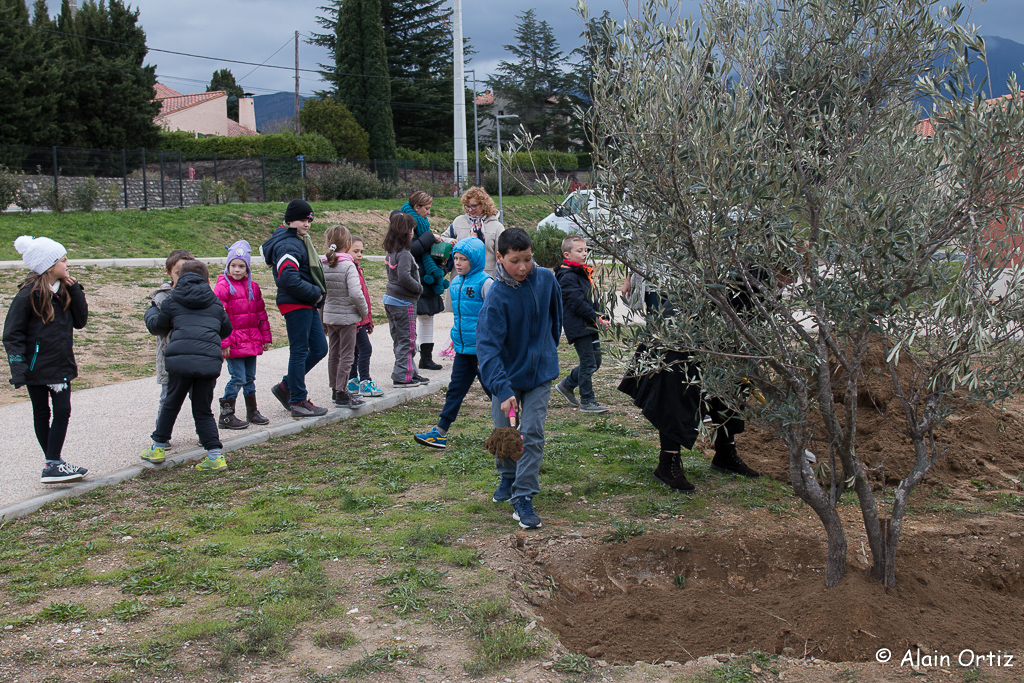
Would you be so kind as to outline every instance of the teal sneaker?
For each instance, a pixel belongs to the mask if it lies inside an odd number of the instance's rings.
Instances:
[[[380,390],[373,380],[368,379],[361,382],[359,386],[359,394],[364,397],[379,397],[384,395],[384,391]]]
[[[223,455],[221,455],[212,461],[208,456],[194,466],[197,471],[210,472],[225,470],[227,469],[226,461]]]
[[[143,449],[140,455],[141,459],[152,464],[161,464],[165,462],[165,447],[154,445]]]
[[[347,387],[347,391],[351,394],[358,394],[360,390],[360,384],[357,378],[351,378],[348,382]]]
[[[438,432],[436,427],[434,427],[426,433],[415,434],[414,437],[415,441],[421,444],[432,447],[442,449],[446,448],[446,436],[443,436]]]

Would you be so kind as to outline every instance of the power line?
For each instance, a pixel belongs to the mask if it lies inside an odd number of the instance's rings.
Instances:
[[[76,34],[19,23],[4,20],[0,20],[0,24],[5,24],[20,27],[52,34],[94,41],[148,51],[213,61],[283,70],[294,72],[295,67],[262,64],[253,62],[208,56],[136,45],[94,37]],[[408,76],[397,77],[338,72],[327,72],[319,70],[299,68],[300,72],[322,75],[330,73],[335,76],[344,76],[364,78],[377,78],[400,81],[416,80],[446,82],[453,82],[455,79],[445,78],[428,78]]]
[[[145,69],[127,69],[81,60],[48,57],[15,51],[0,49],[0,54],[6,54],[30,58],[42,61],[54,62],[62,64],[79,64],[88,68],[99,69],[135,75],[143,74]],[[392,106],[397,105],[402,108],[416,108],[447,109],[447,105],[441,105],[413,102],[390,101],[352,98],[348,98],[347,101],[354,102],[385,104]],[[206,82],[188,78],[162,75],[170,78],[183,81],[205,84]],[[300,94],[308,99],[315,96],[314,94]],[[276,92],[281,91],[265,88],[253,88]]]

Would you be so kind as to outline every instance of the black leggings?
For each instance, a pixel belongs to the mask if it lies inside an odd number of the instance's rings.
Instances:
[[[34,428],[37,440],[43,450],[47,461],[60,461],[71,413],[71,391],[69,387],[59,392],[54,392],[46,385],[26,385],[32,405]],[[53,405],[51,422],[50,402],[52,398]]]
[[[668,452],[679,452],[681,449],[681,444],[677,441],[673,440],[663,432],[659,431],[660,447],[661,451]],[[719,427],[716,432],[715,442],[716,448],[723,447],[732,442],[732,437],[725,427]]]
[[[353,363],[350,370],[349,379],[367,380],[370,379],[370,360],[373,350],[366,327],[357,328],[355,352]]]

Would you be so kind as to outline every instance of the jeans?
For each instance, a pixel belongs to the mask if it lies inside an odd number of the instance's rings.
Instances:
[[[349,379],[357,379],[362,381],[371,379],[369,370],[370,364],[370,360],[373,350],[366,327],[361,327],[357,329],[356,338],[356,344],[354,358],[349,375]]]
[[[240,389],[245,396],[256,394],[255,377],[257,356],[227,358],[226,362],[230,377],[224,388],[223,401],[235,401]]]
[[[289,345],[289,353],[288,374],[281,380],[289,389],[291,404],[299,403],[307,398],[305,375],[327,355],[327,343],[320,317],[316,309],[307,309],[297,309],[284,314]]]
[[[531,496],[539,492],[539,474],[543,459],[544,427],[551,389],[551,382],[546,382],[529,391],[513,390],[520,408],[517,414],[523,439],[523,454],[517,462],[505,459],[497,460],[497,470],[501,477],[514,479],[511,499],[514,500],[522,496]],[[491,413],[495,428],[511,426],[509,419],[501,410],[501,400],[496,396],[492,398]]]
[[[71,393],[70,386],[60,392],[54,392],[46,385],[30,385],[26,385],[32,406],[34,430],[38,442],[44,452],[46,461],[58,461],[62,459],[61,453],[65,440],[71,413]],[[50,399],[53,405],[51,424]]]
[[[442,411],[437,426],[446,431],[456,419],[462,403],[472,385],[474,380],[479,376],[478,359],[475,354],[471,355],[456,353]]]
[[[167,445],[171,438],[174,424],[186,397],[191,393],[191,408],[197,434],[203,449],[222,448],[216,420],[212,412],[212,404],[218,377],[188,377],[171,372],[168,383],[168,393],[158,415],[155,429],[151,436],[154,443]]]
[[[569,389],[579,388],[581,403],[595,403],[596,398],[592,383],[592,375],[601,367],[602,355],[599,336],[591,335],[576,339],[572,344],[577,352],[579,360],[579,365],[573,369],[563,381],[563,385]]]

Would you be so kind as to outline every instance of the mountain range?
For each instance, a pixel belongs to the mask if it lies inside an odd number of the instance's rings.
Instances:
[[[983,36],[986,44],[988,65],[977,61],[971,68],[971,74],[976,84],[991,97],[998,97],[1009,94],[1006,82],[1011,72],[1017,73],[1018,89],[1024,89],[1024,45],[1009,39],[996,36]],[[992,80],[987,79],[990,73]]]

